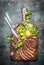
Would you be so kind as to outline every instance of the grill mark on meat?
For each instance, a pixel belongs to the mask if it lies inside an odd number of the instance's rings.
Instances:
[[[31,55],[27,54],[27,51],[26,50],[23,51],[22,49],[20,54],[24,61],[24,57],[26,61],[27,58],[27,60],[32,58],[33,57],[31,53]],[[26,51],[26,53],[24,52]]]
[[[35,56],[26,50],[26,53],[30,55],[32,57],[33,57]]]
[[[27,58],[27,59],[31,59],[31,56],[24,51],[23,52]]]
[[[24,51],[26,51],[28,47],[26,45],[21,49]]]
[[[29,49],[25,44],[23,48],[26,53],[28,52],[32,54],[29,56],[32,57],[31,55],[34,55],[34,51]]]
[[[34,54],[34,51],[29,49],[28,47],[27,49],[30,53]]]
[[[26,51],[22,49],[23,53],[24,54],[26,59],[32,58],[28,55],[26,55],[28,54],[24,52]]]
[[[30,47],[27,43],[27,46],[30,50],[35,52],[36,50],[37,49],[33,47],[33,43]]]
[[[26,57],[27,55],[27,60],[30,60],[32,57],[24,51],[23,53],[24,53]]]
[[[23,50],[23,52],[27,57],[27,59],[31,59],[31,56],[25,52],[27,51],[25,50]]]
[[[34,55],[34,51],[32,50],[31,52],[31,50],[25,46],[25,48],[27,48],[26,53],[30,53],[28,54],[32,57]]]
[[[37,50],[32,47],[29,47],[31,48],[29,49],[35,52]]]
[[[29,49],[27,50],[29,51],[30,50],[29,47],[28,48],[25,44],[23,48],[25,50]]]
[[[30,50],[29,49],[30,53],[34,54],[34,51]]]
[[[23,60],[27,60],[24,54],[23,53],[22,48],[21,47],[20,55],[22,59]]]

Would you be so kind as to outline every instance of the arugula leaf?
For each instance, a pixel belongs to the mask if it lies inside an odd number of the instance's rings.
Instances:
[[[12,38],[8,35],[5,36],[9,43],[10,42],[14,40],[13,38]]]

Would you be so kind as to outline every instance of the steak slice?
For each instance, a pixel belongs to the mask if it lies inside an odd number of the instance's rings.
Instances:
[[[27,60],[27,58],[23,52],[21,47],[20,55],[22,61],[23,60]]]
[[[26,52],[30,52],[29,53],[31,52],[27,49],[29,49],[25,44],[25,48],[23,48],[23,52],[27,57],[27,59],[31,59],[33,57]]]

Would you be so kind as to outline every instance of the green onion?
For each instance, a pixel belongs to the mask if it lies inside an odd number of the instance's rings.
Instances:
[[[32,15],[32,11],[29,11],[29,15]]]
[[[29,22],[29,20],[26,20],[26,22]]]
[[[28,15],[32,15],[32,12],[30,11],[26,11],[25,15],[28,16]]]
[[[22,46],[24,44],[21,42],[17,42],[16,46],[15,44],[14,47],[16,49]]]
[[[24,36],[20,39],[26,39],[26,36]]]
[[[22,41],[21,43],[20,41],[17,46],[19,47],[23,45]]]
[[[17,49],[17,45],[14,45],[14,48]]]
[[[32,34],[37,35],[38,33],[38,29],[33,29],[32,32]]]
[[[22,36],[25,34],[21,33],[19,34]]]
[[[26,16],[29,15],[29,12],[26,12],[25,14]]]
[[[13,38],[9,37],[11,36],[6,36],[6,38],[9,42],[13,41]]]
[[[25,22],[21,23],[25,26],[27,25],[27,22]]]
[[[27,26],[25,26],[26,29],[30,29],[29,28],[28,24]]]
[[[32,18],[30,16],[26,16],[26,20],[28,20]]]
[[[31,28],[33,28],[35,26],[31,23],[30,23],[27,25]]]

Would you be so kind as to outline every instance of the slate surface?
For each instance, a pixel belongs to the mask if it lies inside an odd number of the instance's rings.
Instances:
[[[44,21],[44,1],[42,0],[40,1],[31,0],[31,1],[30,0],[28,0],[27,1],[26,0],[25,1],[23,0],[22,2],[21,0],[16,0],[15,2],[14,0],[8,1],[8,0],[7,1],[5,0],[5,1],[2,1],[0,0],[0,65],[44,65],[44,22],[43,21]],[[10,53],[10,43],[7,42],[7,40],[5,38],[6,33],[7,35],[10,35],[11,31],[8,25],[4,19],[5,13],[8,12],[9,15],[12,21],[15,24],[22,21],[22,14],[21,14],[21,9],[22,9],[22,7],[26,7],[28,10],[31,10],[33,13],[32,19],[31,19],[34,24],[36,24],[38,26],[38,29],[39,29],[39,41],[38,41],[38,60],[37,61],[16,61],[14,62],[10,60],[10,54],[9,54]],[[34,1],[32,2],[32,1]]]

